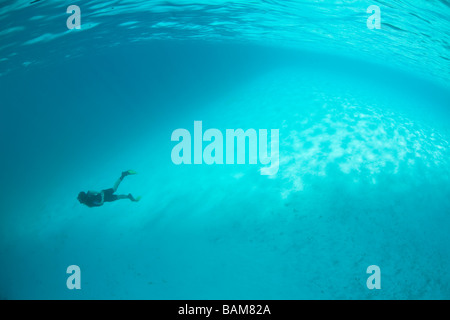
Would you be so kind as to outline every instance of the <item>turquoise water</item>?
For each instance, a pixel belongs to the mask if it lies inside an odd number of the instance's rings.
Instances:
[[[444,1],[187,1],[77,1],[3,1],[0,5],[0,165],[2,169],[0,213],[0,299],[448,299],[450,295],[448,268],[450,264],[450,165],[449,161],[450,73],[450,2]],[[270,177],[260,174],[261,165],[173,165],[171,133],[180,127],[193,131],[194,121],[202,121],[204,129],[279,129],[279,171]],[[139,174],[125,178],[117,192],[143,196],[139,203],[122,200],[91,209],[77,202],[77,192],[110,188],[125,169],[135,169]],[[68,30],[66,8],[74,3],[81,8],[81,30]],[[68,290],[66,268],[77,264],[81,270],[81,290]],[[381,8],[381,29],[367,29],[367,7],[374,4]],[[369,290],[366,284],[370,264],[381,268],[381,290]]]

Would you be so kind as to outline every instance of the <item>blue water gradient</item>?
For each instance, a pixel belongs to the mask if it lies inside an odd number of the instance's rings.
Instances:
[[[449,141],[450,4],[446,1],[282,1],[37,1],[4,1],[0,6],[0,132],[2,178],[0,188],[0,299],[449,299],[450,156]],[[173,165],[170,156],[174,143],[169,140],[174,129],[185,128],[191,131],[195,120],[202,120],[204,129],[280,129],[279,170],[275,176],[260,175],[261,165]],[[109,188],[125,169],[135,169],[139,174],[125,178],[118,191],[143,196],[138,204],[123,199],[94,209],[79,205],[77,192]],[[66,7],[75,3],[81,7],[82,30],[68,30]],[[81,267],[82,290],[68,290],[66,268],[74,264]],[[366,7],[375,4],[381,7],[382,29],[368,30]],[[371,265],[381,266],[381,290],[368,290],[366,268]]]
[[[5,1],[0,11],[0,20],[2,24],[0,53],[2,57],[2,75],[21,65],[25,66],[45,64],[54,59],[69,59],[75,56],[92,54],[92,50],[159,39],[190,40],[205,40],[217,42],[263,43],[326,52],[337,52],[366,60],[388,62],[393,66],[414,70],[448,85],[450,37],[448,31],[450,27],[450,4],[446,0],[424,1],[322,1],[277,0],[265,1],[225,1],[221,0],[199,1],[77,1],[39,1],[30,5],[30,0]],[[82,29],[77,33],[66,29],[66,7],[78,3],[82,11]],[[378,5],[382,13],[382,32],[374,32],[365,27],[368,16],[366,9],[371,5]]]

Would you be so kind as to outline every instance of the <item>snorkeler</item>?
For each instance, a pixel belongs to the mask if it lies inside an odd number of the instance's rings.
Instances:
[[[88,193],[82,192],[79,193],[77,198],[80,203],[84,204],[89,207],[95,207],[102,206],[106,202],[111,202],[122,199],[129,199],[135,202],[139,201],[141,197],[134,198],[131,194],[125,195],[116,195],[114,194],[125,176],[137,174],[132,170],[123,171],[121,176],[116,182],[113,187],[113,188],[102,190],[100,192],[90,191],[86,192]]]

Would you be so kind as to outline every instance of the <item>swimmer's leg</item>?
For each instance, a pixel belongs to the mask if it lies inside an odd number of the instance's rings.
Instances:
[[[120,178],[116,181],[113,187],[114,192],[116,192],[118,188],[124,177],[125,177],[129,175],[136,174],[136,172],[132,170],[128,170],[123,172]]]
[[[130,194],[126,195],[117,195],[117,198],[118,200],[123,199],[128,199],[134,202],[137,202],[142,198],[140,197],[135,198]]]

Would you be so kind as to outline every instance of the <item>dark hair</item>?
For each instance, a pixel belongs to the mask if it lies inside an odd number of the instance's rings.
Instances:
[[[87,194],[85,192],[81,192],[79,193],[77,198],[80,203],[84,203],[86,199]]]

